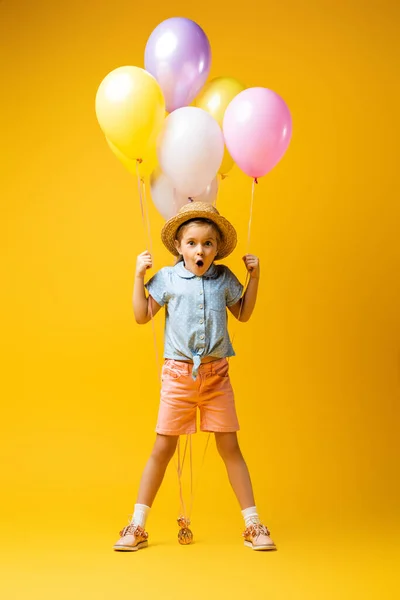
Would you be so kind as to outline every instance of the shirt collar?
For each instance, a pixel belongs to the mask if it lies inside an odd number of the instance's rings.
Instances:
[[[185,268],[183,261],[179,261],[174,267],[177,273],[181,278],[190,279],[196,276],[196,275]],[[216,278],[218,271],[217,267],[213,262],[203,277],[208,278]]]

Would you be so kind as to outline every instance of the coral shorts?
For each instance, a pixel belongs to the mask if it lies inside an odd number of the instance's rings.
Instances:
[[[234,402],[234,395],[229,376],[229,365],[226,358],[200,364],[196,380],[192,378],[192,363],[169,359],[165,359],[162,370],[162,382],[160,404],[156,432],[165,435],[178,435],[191,434],[196,432],[197,407],[200,411],[200,430],[208,432],[234,432],[240,430]]]

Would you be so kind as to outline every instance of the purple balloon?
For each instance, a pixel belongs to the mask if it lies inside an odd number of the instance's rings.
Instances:
[[[165,20],[156,27],[148,39],[145,50],[145,69],[156,78],[163,92],[166,103],[166,110],[170,112],[190,104],[205,84],[211,67],[211,49],[209,41],[202,28],[193,21],[186,18],[175,17]]]

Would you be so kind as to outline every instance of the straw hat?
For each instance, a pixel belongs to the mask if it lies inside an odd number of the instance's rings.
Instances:
[[[236,231],[229,221],[219,214],[218,210],[210,204],[202,202],[189,202],[182,207],[177,214],[166,222],[161,232],[161,238],[165,246],[173,255],[178,256],[179,254],[175,246],[176,233],[179,227],[184,223],[192,219],[201,218],[207,219],[215,223],[221,234],[222,238],[218,243],[218,251],[215,260],[221,259],[229,255],[235,248],[237,241],[237,236]]]

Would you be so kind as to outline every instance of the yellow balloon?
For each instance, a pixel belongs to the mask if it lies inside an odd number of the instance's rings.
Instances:
[[[208,83],[196,99],[195,104],[198,107],[210,113],[219,124],[222,127],[223,120],[225,111],[228,105],[236,95],[245,89],[245,86],[236,79],[228,77],[218,77]]]
[[[224,154],[222,162],[218,172],[219,174],[224,175],[230,171],[234,164],[234,161],[230,154],[225,146]]]
[[[139,171],[140,178],[149,177],[158,164],[156,150],[156,146],[154,145],[153,149],[149,151],[148,155],[140,162],[136,160],[126,157],[107,137],[106,139],[107,143],[113,153],[116,157],[127,169],[130,173],[136,177]]]
[[[99,86],[96,96],[96,115],[101,128],[109,141],[126,157],[133,160],[140,159],[144,161],[150,157],[156,144],[156,140],[163,124],[165,113],[165,101],[160,87],[155,78],[143,69],[131,66],[124,66],[114,70],[106,76]]]
[[[203,109],[213,116],[222,129],[224,115],[227,107],[236,95],[245,89],[244,85],[234,78],[228,77],[219,77],[212,80],[204,87],[202,91],[196,99],[195,106]],[[225,175],[232,167],[234,162],[225,146],[225,151],[219,172],[221,175]]]

